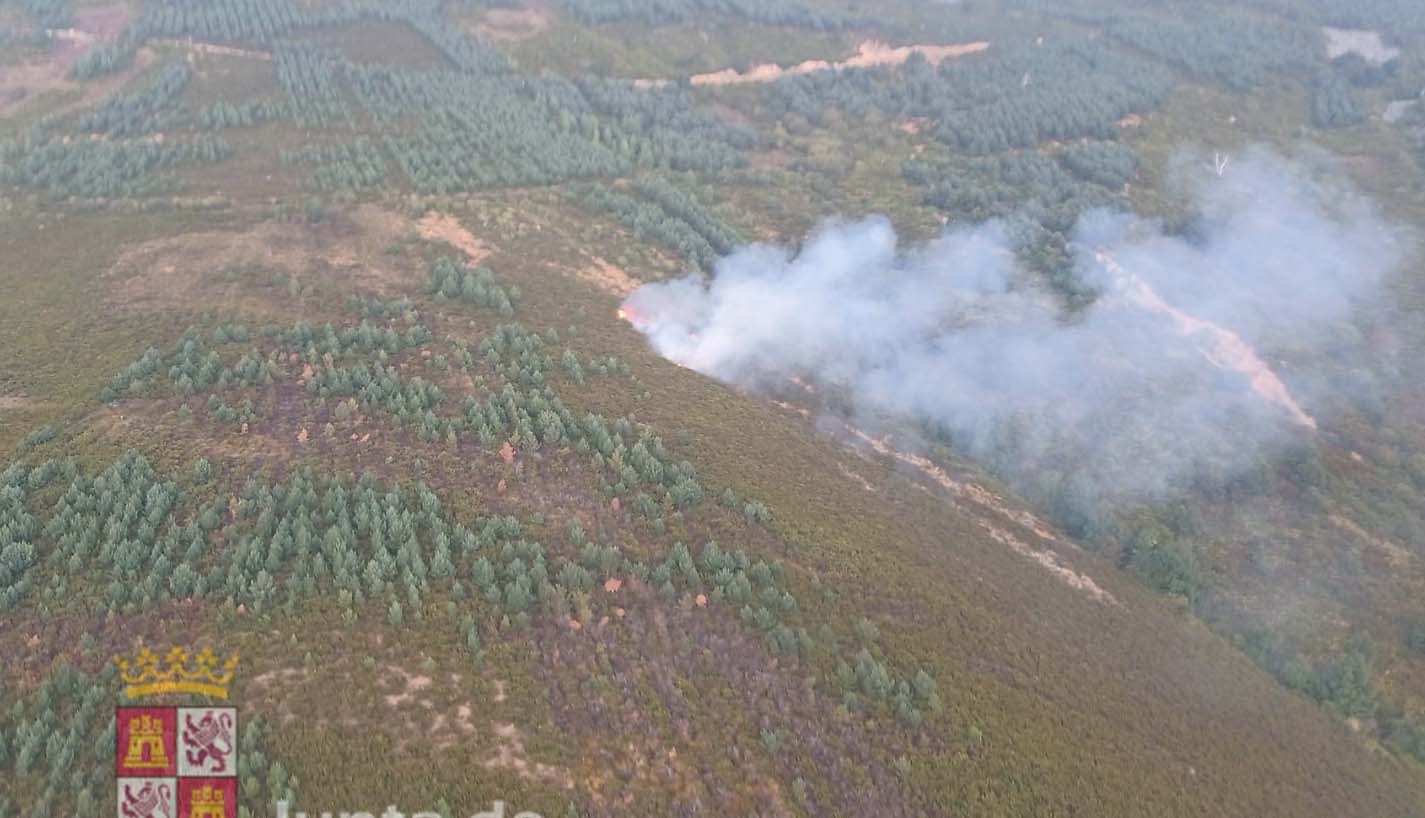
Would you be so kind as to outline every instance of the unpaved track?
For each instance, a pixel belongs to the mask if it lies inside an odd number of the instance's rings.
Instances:
[[[842,61],[810,60],[786,67],[773,63],[759,64],[742,73],[730,68],[714,72],[693,75],[688,79],[692,85],[713,87],[754,83],[768,83],[783,77],[850,68],[863,68],[902,65],[914,54],[922,55],[931,65],[937,65],[946,60],[983,52],[990,48],[990,42],[980,41],[946,45],[915,45],[892,47],[878,41],[864,41],[858,47],[857,53]],[[673,80],[644,78],[634,80],[634,85],[641,88],[653,88],[671,85]]]
[[[178,47],[194,53],[217,56],[225,56],[266,61],[271,61],[273,57],[270,52],[247,49],[191,39],[166,38],[151,41],[156,45]]]
[[[1130,302],[1143,309],[1168,318],[1180,334],[1192,341],[1202,355],[1215,367],[1240,373],[1248,378],[1252,390],[1261,398],[1282,407],[1298,425],[1315,430],[1317,422],[1301,408],[1282,381],[1256,352],[1235,332],[1210,322],[1185,313],[1168,303],[1147,283],[1121,266],[1107,252],[1099,251],[1094,257],[1111,275],[1118,291]]]
[[[873,41],[866,41],[859,45],[857,54],[843,61],[810,60],[784,68],[772,63],[757,65],[742,73],[730,68],[716,72],[694,75],[689,82],[694,85],[715,86],[770,82],[785,76],[814,73],[819,71],[901,65],[913,54],[919,54],[934,66],[945,60],[982,52],[990,48],[990,43],[983,41],[950,45],[916,45],[896,47]]]

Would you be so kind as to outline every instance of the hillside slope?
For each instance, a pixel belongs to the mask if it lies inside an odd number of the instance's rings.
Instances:
[[[172,646],[242,656],[228,701],[242,714],[240,800],[246,815],[385,808],[471,815],[498,800],[546,816],[778,815],[1425,816],[1425,649],[1412,648],[1420,574],[1413,392],[1390,390],[1383,349],[1418,345],[1411,315],[1352,316],[1333,325],[1339,347],[1264,346],[1263,361],[1300,363],[1322,430],[1305,449],[1255,451],[1247,474],[1211,474],[1182,496],[1064,514],[1062,468],[1034,487],[919,418],[869,413],[843,387],[795,380],[739,389],[659,356],[624,305],[636,287],[704,269],[756,239],[793,244],[821,219],[883,213],[913,244],[951,225],[999,220],[1035,299],[1081,316],[1100,294],[1074,271],[1073,224],[1103,206],[1160,217],[1175,238],[1199,229],[1171,178],[1181,145],[1290,145],[1307,132],[1397,224],[1424,225],[1409,134],[1382,121],[1310,126],[1313,93],[1344,106],[1337,85],[1308,78],[1326,63],[1308,25],[1255,2],[1234,10],[1272,39],[1252,60],[1214,62],[1170,45],[1180,21],[1154,4],[934,8],[898,2],[875,19],[835,3],[432,3],[149,2],[98,7],[57,1],[0,5],[0,55],[37,73],[57,58],[47,28],[126,16],[128,28],[93,32],[65,80],[0,107],[0,655],[0,816],[106,815],[115,809],[113,703],[126,704],[113,660]],[[705,88],[655,82],[765,62],[846,61],[861,50],[907,61]],[[1350,87],[1360,105],[1381,107],[1418,65]],[[1387,285],[1411,304],[1419,293],[1412,260]],[[908,47],[984,43],[930,63]],[[1404,28],[1398,40],[1413,55],[1422,29]]]

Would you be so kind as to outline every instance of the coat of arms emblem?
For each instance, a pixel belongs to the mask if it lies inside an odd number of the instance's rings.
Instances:
[[[237,814],[237,711],[231,707],[118,707],[117,716],[116,770],[118,777],[118,818],[235,818]]]
[[[231,775],[230,766],[236,751],[236,712],[234,708],[180,708],[178,714],[180,725],[180,747],[179,774],[187,776],[216,776]]]
[[[117,796],[119,818],[177,818],[176,805],[176,791],[173,778],[122,778],[118,779]]]
[[[116,745],[117,805],[119,818],[237,818],[238,716],[235,707],[121,706],[116,709]],[[118,661],[129,698],[186,693],[226,699],[236,657],[231,658],[221,672],[211,651],[204,651],[192,660],[184,651],[175,647],[167,656],[167,669],[146,648],[134,662]]]

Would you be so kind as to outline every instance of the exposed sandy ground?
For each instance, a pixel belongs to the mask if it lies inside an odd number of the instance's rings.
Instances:
[[[576,276],[607,292],[622,298],[632,293],[642,283],[620,268],[595,255],[588,264],[574,271]]]
[[[310,726],[330,728],[336,735],[346,731],[377,731],[387,734],[399,753],[415,742],[444,754],[455,753],[487,769],[507,769],[524,778],[568,790],[575,785],[570,771],[530,759],[524,732],[514,722],[493,718],[490,704],[504,701],[504,682],[449,672],[417,672],[407,669],[407,657],[395,657],[375,667],[358,666],[356,658],[362,652],[353,650],[349,655],[320,667],[289,666],[272,668],[252,677],[245,685],[245,699],[259,704],[283,724],[300,718]],[[329,708],[331,684],[339,684],[347,694],[343,706]],[[379,634],[367,641],[367,651],[380,652],[383,641]],[[492,683],[496,696],[489,697],[486,683]],[[347,637],[335,634],[337,642]]]
[[[949,45],[918,45],[895,47],[873,41],[860,43],[857,54],[843,61],[810,60],[786,68],[772,63],[754,66],[744,73],[730,68],[716,72],[694,75],[689,79],[692,85],[717,86],[750,83],[766,83],[788,75],[806,74],[826,70],[901,65],[913,54],[921,54],[934,66],[945,60],[985,51],[991,44],[983,41]]]
[[[422,238],[432,241],[441,241],[464,253],[469,264],[477,264],[492,253],[492,249],[476,237],[453,215],[436,211],[430,211],[417,224],[417,228]]]
[[[283,274],[296,281],[295,292],[307,284],[330,280],[387,295],[399,294],[420,278],[413,260],[386,250],[414,231],[407,219],[373,205],[364,205],[329,222],[317,225],[264,222],[245,230],[216,230],[195,232],[123,247],[114,265],[100,278],[106,300],[117,306],[142,310],[190,307],[196,303],[233,308],[271,309],[273,296],[243,279]]]
[[[0,115],[4,115],[24,101],[47,92],[83,90],[83,98],[67,107],[88,104],[102,98],[153,61],[152,52],[143,51],[133,67],[85,86],[70,80],[68,74],[74,64],[99,43],[117,37],[129,20],[130,11],[124,2],[109,5],[81,7],[75,10],[76,28],[49,31],[53,45],[40,59],[0,68]]]
[[[572,777],[568,772],[546,764],[528,761],[522,733],[512,722],[495,725],[494,731],[498,744],[496,754],[482,762],[485,768],[498,768],[514,770],[521,778],[532,780],[541,780],[556,784],[566,789],[571,789],[575,786]]]
[[[1385,43],[1380,33],[1375,31],[1324,27],[1323,32],[1325,36],[1328,58],[1334,59],[1345,54],[1354,53],[1375,65],[1381,65],[1400,56],[1400,50]]]
[[[490,728],[495,740],[473,738],[478,731],[474,718],[473,701],[460,702],[453,710],[437,705],[437,698],[443,698],[460,687],[461,675],[450,674],[450,685],[442,684],[439,692],[430,676],[410,673],[398,665],[388,664],[383,669],[383,681],[397,691],[381,695],[387,709],[400,711],[397,715],[440,748],[449,750],[459,745],[486,747],[494,744],[494,753],[479,762],[487,769],[510,769],[522,778],[550,782],[567,789],[575,785],[567,770],[529,760],[523,732],[512,722],[495,722]],[[503,683],[497,683],[497,690],[503,697]]]
[[[273,58],[271,52],[246,49],[207,42],[186,39],[166,38],[151,41],[157,45],[177,47],[196,53],[208,55],[226,56],[269,61]]]
[[[921,117],[916,117],[905,120],[896,124],[897,129],[907,134],[912,136],[921,134],[930,123],[929,119]]]
[[[486,11],[479,20],[470,30],[479,37],[497,41],[518,41],[533,37],[547,30],[553,23],[556,15],[552,8],[541,2],[528,2],[517,8],[493,8]]]
[[[1216,367],[1237,372],[1248,378],[1252,389],[1258,396],[1285,409],[1296,423],[1313,430],[1317,428],[1316,421],[1301,409],[1285,385],[1256,352],[1235,332],[1183,312],[1168,303],[1144,281],[1122,267],[1106,252],[1096,252],[1096,259],[1112,276],[1119,292],[1129,301],[1141,308],[1168,318],[1180,334],[1192,340],[1202,355]]]
[[[27,398],[18,396],[10,396],[0,395],[0,412],[11,411],[20,411],[32,408],[35,406],[34,402]]]
[[[417,674],[409,674],[401,667],[394,665],[389,665],[385,668],[388,679],[400,675],[402,679],[400,693],[388,694],[384,695],[383,699],[387,707],[398,707],[416,699],[418,694],[430,687],[433,680],[428,676]]]

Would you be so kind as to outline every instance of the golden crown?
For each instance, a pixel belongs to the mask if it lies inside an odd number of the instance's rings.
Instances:
[[[190,693],[224,699],[228,698],[228,687],[240,658],[235,652],[222,666],[222,671],[218,671],[219,659],[209,647],[204,649],[190,660],[188,653],[175,645],[168,652],[164,661],[165,667],[161,669],[158,657],[147,647],[143,647],[132,663],[116,656],[120,677],[127,686],[124,693],[131,699],[146,696],[173,693]]]

